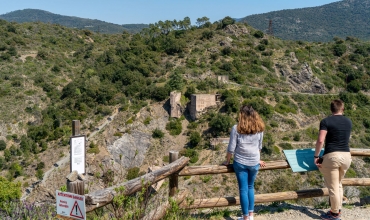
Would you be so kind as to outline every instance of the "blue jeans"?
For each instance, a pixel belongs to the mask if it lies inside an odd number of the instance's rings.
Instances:
[[[254,184],[260,165],[261,164],[258,164],[254,166],[248,166],[238,163],[235,160],[233,163],[233,167],[237,178],[239,189],[240,201],[243,214],[244,215],[248,215],[249,213],[254,211]]]

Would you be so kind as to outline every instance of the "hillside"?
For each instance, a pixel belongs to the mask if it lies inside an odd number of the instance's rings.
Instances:
[[[0,14],[0,18],[10,22],[16,22],[20,23],[29,22],[40,22],[63,25],[70,28],[85,29],[97,32],[110,34],[117,33],[121,33],[124,31],[131,33],[138,33],[144,28],[149,26],[145,24],[126,24],[120,25],[102,21],[95,19],[80,18],[73,16],[67,16],[56,14],[46,11],[35,9],[25,9],[23,10],[18,10],[1,15]]]
[[[315,7],[296,9],[276,11],[262,14],[252,15],[242,18],[238,21],[246,22],[250,25],[267,33],[269,26],[269,20],[272,20],[273,26],[273,34],[281,39],[290,40],[298,40],[322,42],[330,41],[336,36],[343,38],[351,36],[366,40],[370,39],[370,0],[343,0],[340,1],[321,6]]]
[[[339,38],[327,43],[316,43],[300,41],[285,41],[266,35],[246,24],[236,23],[228,16],[220,22],[192,26],[188,17],[181,21],[168,21],[152,24],[139,34],[122,33],[110,35],[39,22],[15,23],[0,20],[0,110],[0,154],[1,182],[8,181],[21,184],[23,197],[30,201],[52,202],[55,190],[65,188],[65,176],[68,172],[69,139],[71,135],[71,120],[81,120],[81,132],[89,137],[87,165],[88,173],[87,193],[141,175],[151,165],[161,166],[168,163],[168,150],[178,150],[183,155],[191,158],[191,165],[220,164],[224,158],[225,145],[210,146],[211,138],[228,137],[229,130],[236,120],[237,112],[242,103],[251,104],[262,116],[266,124],[266,130],[262,156],[264,160],[274,160],[285,159],[281,149],[310,148],[317,137],[319,120],[329,114],[329,101],[338,97],[346,102],[346,114],[353,122],[352,148],[370,148],[370,99],[369,95],[370,77],[370,42],[349,37],[344,39]],[[322,176],[317,172],[293,173],[289,170],[262,171],[256,182],[257,193],[266,193],[323,187]],[[201,197],[237,195],[237,185],[233,174],[180,178],[180,185],[191,190]],[[195,120],[191,119],[188,106],[191,94],[217,94],[221,95],[220,103],[206,110]],[[346,177],[369,177],[370,159],[356,157]],[[175,90],[180,92],[181,117],[170,118],[169,94]],[[370,194],[370,187],[348,187],[346,193],[353,203]],[[323,198],[294,201],[298,205],[319,206],[327,201]],[[217,80],[217,76],[228,76],[229,80],[222,82]]]

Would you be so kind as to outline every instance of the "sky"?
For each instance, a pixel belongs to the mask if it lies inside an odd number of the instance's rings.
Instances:
[[[158,22],[160,20],[181,20],[186,16],[190,17],[192,24],[195,24],[197,18],[205,16],[209,18],[211,22],[219,20],[227,16],[234,18],[241,18],[249,15],[269,12],[279,10],[319,6],[337,1],[339,0],[311,0],[307,1],[297,0],[129,0],[34,0],[0,0],[0,15],[16,10],[27,9],[39,9],[62,15],[73,16],[84,18],[96,19],[117,24],[127,24],[142,23],[146,24]]]

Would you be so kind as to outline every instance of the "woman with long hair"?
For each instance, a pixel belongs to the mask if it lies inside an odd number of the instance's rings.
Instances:
[[[233,126],[231,131],[229,144],[228,146],[226,160],[222,165],[229,165],[232,155],[234,155],[233,166],[238,182],[241,207],[244,220],[253,220],[254,204],[254,184],[259,168],[265,166],[265,162],[260,160],[260,152],[262,148],[263,134],[265,127],[264,123],[260,116],[251,106],[243,105],[240,109],[238,121],[238,124]]]

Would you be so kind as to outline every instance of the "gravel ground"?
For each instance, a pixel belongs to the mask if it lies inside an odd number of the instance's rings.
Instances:
[[[257,213],[254,218],[256,220],[300,220],[317,219],[321,219],[320,216],[323,212],[324,213],[329,209],[322,210],[324,209],[316,209],[312,207],[299,206],[295,205],[287,204],[282,204],[284,205],[274,208],[268,206],[258,205],[255,208]],[[342,209],[342,213],[341,220],[370,220],[370,206],[347,206]],[[237,216],[232,216],[225,219],[230,220],[238,219]],[[270,210],[267,214],[262,214],[264,210]]]

